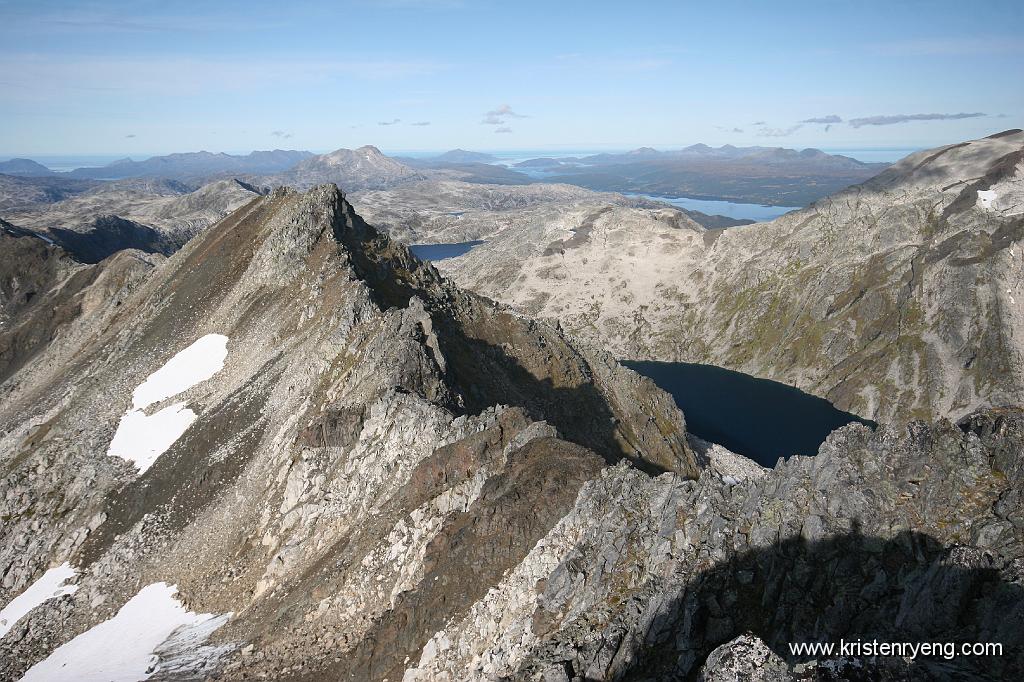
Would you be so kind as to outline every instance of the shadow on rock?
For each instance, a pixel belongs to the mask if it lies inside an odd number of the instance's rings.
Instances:
[[[626,635],[608,669],[607,679],[636,681],[714,679],[714,670],[700,670],[714,649],[747,633],[757,636],[796,673],[791,679],[840,680],[1005,680],[1024,678],[1024,597],[1018,564],[977,548],[943,546],[929,535],[906,531],[888,540],[862,535],[855,528],[852,533],[812,543],[800,538],[743,553],[696,576]],[[800,655],[792,651],[790,644],[841,642],[944,643],[935,656],[918,656],[913,660],[897,657]],[[963,643],[1001,643],[1002,656],[946,656],[951,645],[958,653]],[[567,679],[587,679],[577,669]]]

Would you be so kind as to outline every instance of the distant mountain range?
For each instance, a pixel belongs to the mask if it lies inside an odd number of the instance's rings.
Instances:
[[[829,154],[817,149],[796,150],[777,147],[719,147],[697,144],[682,149],[661,151],[646,146],[627,152],[525,160],[510,168],[499,164],[497,156],[458,148],[427,158],[389,157],[373,146],[337,150],[324,154],[290,150],[256,151],[246,155],[204,152],[177,153],[138,161],[123,159],[101,167],[78,168],[68,173],[55,173],[35,161],[21,158],[0,162],[0,174],[16,178],[60,178],[70,180],[118,180],[130,178],[161,178],[187,182],[193,185],[234,177],[259,185],[287,185],[302,189],[324,182],[335,182],[346,191],[388,188],[406,182],[428,179],[461,181],[480,184],[521,185],[540,183],[567,183],[594,190],[800,207],[884,171],[888,164],[864,163],[846,156]]]
[[[598,190],[705,199],[717,199],[743,203],[758,203],[783,206],[802,206],[856,183],[866,180],[887,168],[889,164],[864,163],[847,156],[829,154],[817,149],[796,150],[776,147],[737,147],[730,145],[714,148],[701,143],[677,150],[661,151],[645,147],[622,153],[605,153],[583,157],[543,158],[530,159],[516,164],[517,168],[539,170],[545,173],[539,179],[548,182],[564,182]]]
[[[521,161],[508,168],[494,163],[499,160],[491,155],[457,149],[434,157],[396,159],[419,170],[432,170],[452,179],[489,184],[567,183],[594,190],[751,203],[785,206],[802,206],[873,176],[887,168],[889,164],[865,163],[847,156],[829,154],[817,149],[796,150],[778,147],[737,147],[729,144],[716,148],[703,144],[696,144],[681,149],[661,151],[647,146],[623,153],[603,153],[585,156],[539,157]]]
[[[531,159],[516,165],[528,166],[536,162],[557,162],[562,165],[580,165],[597,166],[635,163],[639,161],[694,160],[743,160],[770,164],[791,163],[819,163],[829,168],[860,168],[866,166],[886,167],[890,164],[867,164],[847,156],[829,154],[818,149],[810,148],[799,150],[780,147],[764,147],[760,146],[738,147],[727,144],[717,148],[699,143],[681,149],[660,151],[649,147],[643,147],[622,153],[604,153],[580,157],[546,158]]]
[[[441,162],[461,163],[474,162],[490,163],[498,161],[498,157],[485,153],[469,151],[461,149],[454,149],[432,158],[433,160]]]
[[[141,161],[123,159],[101,167],[79,168],[67,173],[71,177],[110,180],[137,177],[160,177],[176,179],[204,179],[219,175],[262,174],[275,173],[292,167],[301,161],[313,156],[312,152],[289,150],[273,150],[269,151],[255,151],[245,155],[234,155],[202,151],[158,156]]]

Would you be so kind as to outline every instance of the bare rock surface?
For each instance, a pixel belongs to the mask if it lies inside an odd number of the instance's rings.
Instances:
[[[722,221],[735,222],[723,217],[682,210],[661,202],[609,192],[597,192],[566,184],[540,183],[519,186],[486,184],[448,179],[433,171],[430,179],[402,184],[384,189],[355,191],[348,195],[354,206],[372,223],[392,236],[410,244],[456,243],[474,240],[491,240],[506,232],[521,238],[527,233],[570,230],[579,220],[579,216],[608,209],[652,209],[686,224],[718,224]]]

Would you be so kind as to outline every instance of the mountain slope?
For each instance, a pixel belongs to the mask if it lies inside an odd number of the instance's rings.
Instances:
[[[681,415],[665,393],[606,357],[573,347],[555,329],[524,319],[456,288],[358,218],[334,186],[301,195],[282,190],[250,204],[191,242],[116,300],[86,281],[79,296],[98,299],[103,310],[75,310],[68,330],[39,351],[0,386],[0,448],[3,470],[0,602],[7,603],[51,565],[68,561],[81,573],[75,594],[45,605],[0,641],[0,675],[14,677],[65,641],[109,617],[148,584],[172,584],[209,612],[240,614],[222,632],[229,642],[264,639],[270,652],[326,630],[305,617],[342,584],[392,576],[387,592],[366,591],[335,611],[337,636],[363,637],[405,621],[403,647],[426,641],[446,617],[517,561],[572,503],[579,486],[609,462],[630,460],[643,469],[698,474]],[[208,379],[145,404],[133,390],[181,350],[212,335],[226,339],[226,363]],[[435,608],[401,596],[445,557],[462,552],[466,562],[487,561],[486,566],[456,583],[435,583]],[[410,538],[408,561],[393,573],[379,563],[420,506],[437,519]],[[128,438],[140,422],[144,439],[157,437],[172,419],[186,418],[186,427],[161,455]],[[37,326],[48,305],[12,313],[18,327]],[[116,442],[140,464],[107,454]],[[401,622],[384,616],[390,610],[413,617]],[[127,260],[123,251],[96,268]],[[531,503],[532,494],[545,495],[542,508]]]
[[[43,350],[60,355],[56,348],[79,333],[82,319],[94,320],[95,326],[102,326],[106,317],[146,275],[159,258],[131,250],[123,250],[115,257],[99,265],[84,265],[61,247],[0,220],[0,351],[0,385]]]
[[[882,422],[918,417],[962,416],[982,405],[1018,405],[1024,397],[1021,291],[1024,214],[1024,132],[1008,133],[912,155],[876,178],[767,223],[704,232],[638,229],[624,218],[620,225],[606,215],[594,219],[596,242],[573,237],[574,224],[528,224],[440,266],[464,286],[522,307],[531,314],[557,319],[570,330],[609,348],[620,357],[708,363],[780,380],[829,399],[841,408]]]
[[[70,583],[17,619],[0,638],[0,677],[26,680],[138,661],[134,677],[157,680],[285,680],[686,679],[741,646],[763,647],[787,676],[784,642],[879,636],[897,641],[999,641],[1007,648],[1005,657],[963,657],[946,664],[964,680],[1024,672],[1021,581],[1024,418],[1018,410],[983,412],[962,423],[870,429],[854,424],[832,435],[817,458],[797,457],[769,472],[718,447],[686,438],[684,418],[653,384],[549,327],[459,289],[359,218],[333,185],[303,194],[280,189],[241,208],[112,297],[97,281],[80,289],[97,306],[82,306],[62,332],[0,385],[0,604],[41,591],[29,587],[70,574]],[[932,661],[868,660],[868,673],[925,673]],[[95,267],[56,263],[46,282],[127,259],[124,251]],[[30,324],[46,311],[20,305],[9,314],[18,325]],[[812,662],[800,675],[828,675],[841,661]]]

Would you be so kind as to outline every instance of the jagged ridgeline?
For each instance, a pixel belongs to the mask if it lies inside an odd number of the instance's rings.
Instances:
[[[72,668],[82,679],[117,662],[117,679],[248,679],[259,674],[274,680],[689,679],[705,665],[753,648],[770,669],[782,671],[787,642],[886,637],[899,641],[998,641],[1004,656],[879,664],[894,678],[948,668],[966,677],[1023,673],[1021,567],[1024,418],[1015,410],[988,410],[964,422],[877,429],[852,424],[832,434],[816,458],[795,457],[771,471],[687,436],[684,418],[667,394],[601,352],[578,346],[559,331],[455,286],[362,220],[332,184],[302,194],[282,189],[252,200],[168,258],[127,250],[88,266],[34,236],[2,235],[5,272],[34,272],[3,281],[0,338],[0,605],[0,679],[54,680]]]

